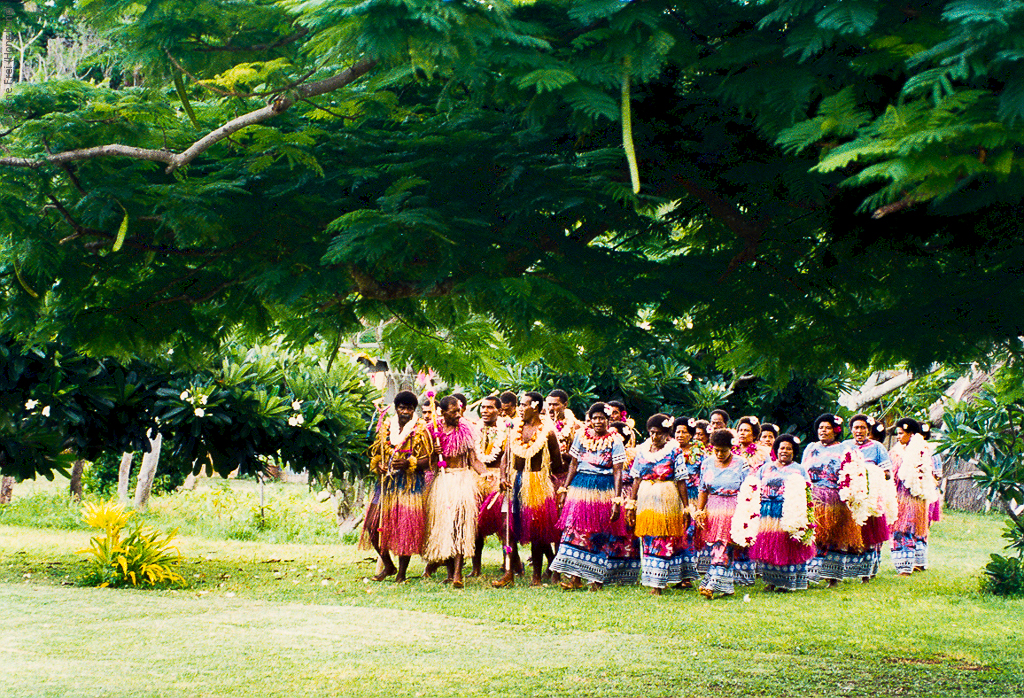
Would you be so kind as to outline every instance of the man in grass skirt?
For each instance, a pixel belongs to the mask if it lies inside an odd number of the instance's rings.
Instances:
[[[382,416],[371,451],[370,470],[379,477],[373,497],[367,508],[359,548],[365,549],[373,548],[381,558],[384,568],[372,579],[379,582],[394,574],[398,583],[405,582],[410,556],[422,554],[426,529],[425,500],[425,475],[434,453],[433,442],[424,419],[414,417],[418,399],[411,391],[402,391],[394,397],[395,414],[388,418]],[[398,555],[398,567],[392,560],[391,554]]]

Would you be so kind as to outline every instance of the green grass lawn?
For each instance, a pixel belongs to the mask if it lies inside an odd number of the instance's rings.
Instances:
[[[654,599],[640,586],[568,593],[554,587],[492,590],[488,582],[500,573],[500,550],[488,548],[485,580],[468,580],[466,590],[453,590],[436,581],[415,580],[405,585],[364,581],[373,571],[373,558],[348,544],[300,544],[187,535],[179,539],[187,588],[155,590],[83,588],[76,583],[85,570],[84,558],[74,552],[86,546],[91,531],[7,525],[0,509],[0,655],[3,659],[2,696],[521,696],[839,696],[1024,695],[1024,599],[1000,599],[979,592],[981,570],[990,552],[1002,549],[1000,518],[952,513],[933,528],[930,569],[909,579],[898,579],[888,563],[876,581],[790,595],[767,594],[758,587],[711,603],[691,591],[675,591]],[[164,525],[168,515],[157,504],[151,523]]]

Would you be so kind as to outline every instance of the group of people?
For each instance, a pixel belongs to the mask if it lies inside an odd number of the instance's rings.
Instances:
[[[406,390],[394,397],[394,414],[380,417],[369,463],[378,481],[366,513],[361,544],[375,549],[381,558],[375,580],[406,580],[411,557],[423,556],[426,577],[444,565],[449,583],[461,589],[466,559],[471,561],[471,576],[481,576],[481,553],[486,536],[498,535],[504,550],[504,574],[490,583],[497,588],[512,586],[529,564],[532,585],[541,585],[547,576],[567,590],[639,581],[657,595],[669,587],[694,588],[707,598],[733,594],[736,585],[751,586],[760,575],[767,591],[790,592],[852,579],[869,582],[879,571],[882,548],[889,542],[896,573],[906,576],[926,568],[929,524],[938,517],[939,492],[925,426],[908,417],[896,421],[892,449],[884,448],[885,425],[862,413],[849,419],[850,438],[844,440],[843,418],[827,412],[813,423],[814,441],[801,451],[800,439],[748,415],[731,424],[726,410],[712,410],[709,420],[655,414],[638,433],[620,401],[594,402],[582,421],[569,409],[567,393],[554,389],[546,397],[537,392],[488,396],[478,402],[479,418],[468,418],[466,398],[458,393],[423,405],[424,417],[417,417],[418,396]],[[528,546],[529,558],[524,565],[519,546]]]

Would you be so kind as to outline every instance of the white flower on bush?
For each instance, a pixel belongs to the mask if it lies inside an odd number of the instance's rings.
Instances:
[[[41,411],[41,415],[44,417],[49,417],[50,415],[50,406],[48,405],[43,407]]]
[[[39,403],[36,399],[29,399],[25,404],[25,409],[30,411],[34,409]]]
[[[301,426],[304,422],[304,417],[300,414],[295,414],[288,418],[288,422],[289,426],[296,427]]]
[[[182,401],[186,401],[190,400],[190,394],[188,390],[184,390],[180,395],[180,398]]]
[[[291,403],[291,405],[292,409],[297,412],[301,410],[302,402],[303,401],[296,400]]]
[[[200,395],[202,396],[199,396],[199,400],[200,404],[205,405],[207,404],[208,396],[204,395]]]
[[[200,418],[205,416],[205,412],[206,411],[201,408],[197,408],[193,411],[195,416]]]

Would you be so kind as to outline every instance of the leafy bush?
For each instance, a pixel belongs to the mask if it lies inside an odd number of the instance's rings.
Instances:
[[[1024,595],[1024,560],[1012,557],[1006,557],[996,554],[991,554],[991,560],[985,568],[986,579],[984,583],[984,588],[991,593],[1002,596]]]
[[[101,587],[130,585],[184,584],[184,579],[173,569],[181,562],[180,553],[172,544],[176,531],[166,534],[143,525],[134,512],[127,511],[119,504],[107,502],[99,504],[87,503],[83,509],[83,518],[91,527],[104,529],[104,536],[95,536],[90,539],[90,547],[77,552],[91,555],[91,570],[86,576],[84,581]],[[122,535],[127,528],[127,535],[122,539]]]

